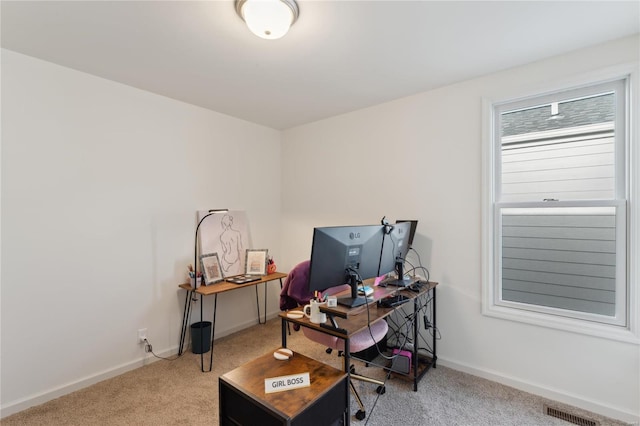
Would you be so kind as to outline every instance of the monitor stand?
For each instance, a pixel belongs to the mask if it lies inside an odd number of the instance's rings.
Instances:
[[[340,305],[348,307],[353,308],[364,305],[369,301],[363,296],[358,296],[355,298],[350,297],[338,298],[336,302]]]
[[[405,278],[403,271],[403,260],[399,258],[396,258],[395,268],[397,272],[398,278],[394,280],[384,281],[384,284],[393,286],[402,287],[407,287],[411,285],[413,281],[411,278]]]
[[[413,281],[410,279],[405,278],[401,280],[399,279],[384,282],[385,286],[386,285],[401,287],[407,287],[411,285]]]
[[[361,282],[359,278],[356,274],[352,272],[347,272],[347,281],[351,288],[351,297],[346,297],[338,298],[336,302],[340,305],[345,306],[352,308],[360,306],[368,303],[367,297],[358,295],[358,286]]]

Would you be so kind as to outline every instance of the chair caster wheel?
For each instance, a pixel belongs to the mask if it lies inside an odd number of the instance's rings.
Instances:
[[[383,385],[377,387],[376,392],[380,395],[381,395],[385,394],[386,390],[385,386],[381,386]]]
[[[332,352],[332,348],[328,348],[324,351],[328,354],[331,354]]]
[[[355,416],[356,416],[356,419],[361,420],[363,420],[366,416],[366,412],[362,410],[358,410]]]
[[[349,369],[350,373],[351,374],[355,374],[355,369],[354,365],[351,365]]]

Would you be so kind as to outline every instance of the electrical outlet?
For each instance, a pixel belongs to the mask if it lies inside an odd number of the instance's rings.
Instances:
[[[145,341],[147,337],[147,329],[145,328],[138,330],[138,342],[141,343],[145,343]]]

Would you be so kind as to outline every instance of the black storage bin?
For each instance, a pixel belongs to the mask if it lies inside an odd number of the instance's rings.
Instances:
[[[192,343],[191,347],[194,354],[199,354],[208,352],[211,348],[211,331],[212,323],[207,321],[202,321],[191,324],[191,337]]]

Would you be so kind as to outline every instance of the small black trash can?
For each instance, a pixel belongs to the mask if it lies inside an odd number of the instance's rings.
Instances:
[[[208,352],[211,347],[211,331],[212,323],[207,321],[202,321],[191,324],[191,328],[192,352],[195,354],[199,354]]]

